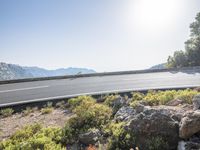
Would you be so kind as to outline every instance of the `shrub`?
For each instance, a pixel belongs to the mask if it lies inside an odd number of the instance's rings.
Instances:
[[[138,105],[139,103],[139,101],[134,101],[130,103],[130,106],[135,109]]]
[[[123,122],[119,122],[121,123],[110,123],[107,128],[106,131],[107,132],[111,135],[110,136],[108,140],[108,148],[107,148],[108,150],[125,149],[129,149],[134,147],[135,149],[135,138],[132,133],[127,131],[124,127],[125,123]]]
[[[110,119],[112,113],[111,108],[105,105],[96,103],[92,98],[87,97],[86,99],[82,100],[81,101],[79,105],[80,106],[76,106],[73,111],[76,115],[68,120],[68,121],[63,129],[63,139],[62,141],[66,143],[72,143],[72,142],[77,140],[77,135],[80,133],[88,131],[91,128],[96,128],[101,129],[104,125],[108,123]],[[80,100],[80,96],[79,99],[77,100]]]
[[[41,111],[42,114],[47,114],[52,113],[53,109],[52,107],[45,107],[47,108],[42,108]]]
[[[0,149],[11,150],[9,149],[31,150],[39,149],[48,150],[64,150],[64,148],[59,144],[61,137],[61,129],[59,128],[54,127],[50,128],[42,128],[42,126],[38,124],[33,124],[35,125],[30,125],[25,127],[22,129],[17,131],[8,139],[0,143]]]
[[[71,108],[73,109],[77,106],[80,105],[81,102],[86,101],[96,102],[96,100],[90,96],[80,96],[76,98],[72,98],[68,100],[68,102]]]
[[[62,137],[61,142],[64,144],[72,144],[78,139],[76,139],[78,135],[78,128],[75,128],[78,126],[79,128],[78,124],[76,124],[78,120],[75,119],[77,119],[75,116],[74,118],[70,118],[68,122],[66,124],[62,130]]]
[[[185,103],[189,103],[190,105],[192,103],[192,99],[196,94],[200,93],[200,92],[199,92],[195,90],[187,89],[185,90],[177,90],[179,91],[174,90],[158,91],[147,91],[149,92],[145,95],[144,100],[146,100],[149,104],[150,105],[157,105],[161,104],[164,105],[170,101],[174,99],[179,99],[184,100]]]
[[[11,108],[4,108],[6,109],[2,109],[0,114],[4,117],[6,117],[11,116],[14,112],[15,111]]]
[[[200,92],[199,92],[195,90],[187,89],[185,90],[181,90],[177,91],[177,96],[176,94],[175,98],[183,100],[186,104],[187,103],[191,104],[192,102],[193,97],[198,94],[200,94]]]
[[[131,101],[138,101],[143,100],[143,99],[145,95],[143,93],[137,92],[132,92],[131,94],[132,96]]]
[[[110,108],[109,107],[102,104],[98,104],[93,101],[83,101],[79,106],[78,105],[74,111],[74,112],[80,120],[82,120],[83,123],[91,127],[100,127],[108,122],[111,116],[111,112],[112,112]]]
[[[112,106],[114,101],[120,96],[116,94],[114,95],[108,95],[103,98],[105,99],[104,104],[105,104],[109,106]]]

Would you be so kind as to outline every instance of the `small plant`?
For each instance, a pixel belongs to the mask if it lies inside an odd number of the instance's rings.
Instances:
[[[22,115],[25,116],[26,116],[33,112],[33,109],[29,108],[31,107],[26,107],[26,109],[22,111]]]
[[[47,114],[52,113],[53,109],[52,107],[45,107],[47,108],[42,108],[41,111],[42,114]]]
[[[34,111],[38,111],[38,107],[33,107],[32,110]]]
[[[56,103],[56,107],[59,108],[63,109],[66,108],[66,102],[65,101],[61,101]]]
[[[14,112],[15,111],[11,108],[5,108],[7,109],[2,109],[0,113],[3,117],[7,117],[12,115]]]
[[[47,107],[50,108],[54,105],[53,104],[52,102],[47,102]]]

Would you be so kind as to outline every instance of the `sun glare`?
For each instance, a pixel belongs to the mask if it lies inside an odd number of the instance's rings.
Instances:
[[[130,15],[132,22],[133,25],[137,27],[142,28],[147,31],[155,30],[161,30],[165,29],[171,24],[172,24],[177,15],[182,7],[178,1],[179,0],[137,0],[139,1],[134,1],[131,5],[130,11],[131,11]]]

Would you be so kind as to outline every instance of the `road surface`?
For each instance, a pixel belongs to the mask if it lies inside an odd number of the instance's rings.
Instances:
[[[144,90],[153,89],[165,89],[191,87],[200,87],[200,69],[196,69],[196,70],[172,71],[148,73],[131,74],[115,75],[100,76],[86,77],[74,78],[66,79],[48,80],[40,81],[24,82],[18,83],[4,84],[0,85],[0,107],[5,106],[26,103],[38,101],[51,100],[56,99],[67,98],[76,96],[81,95],[100,94],[116,92],[123,92]]]

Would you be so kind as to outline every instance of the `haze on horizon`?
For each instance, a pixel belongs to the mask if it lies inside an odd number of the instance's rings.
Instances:
[[[173,54],[174,51],[184,49],[184,43],[189,37],[190,32],[189,27],[190,23],[193,22],[196,15],[200,10],[200,0],[106,0],[97,1],[91,0],[75,0],[71,1],[61,0],[58,1],[54,0],[0,0],[0,62],[12,63],[24,66],[36,66],[50,69],[72,67],[81,67],[93,69],[99,72],[106,71],[135,70],[133,69],[145,69],[157,64],[165,62],[168,56]]]

